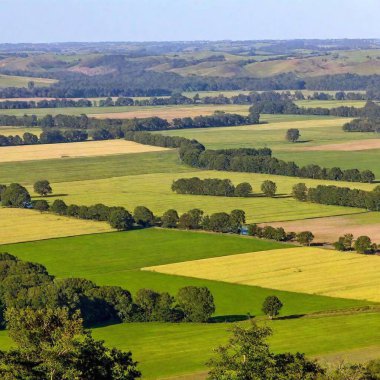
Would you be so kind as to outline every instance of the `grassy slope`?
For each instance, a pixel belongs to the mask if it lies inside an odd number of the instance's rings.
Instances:
[[[0,75],[0,87],[27,87],[28,83],[28,82],[33,81],[37,87],[48,86],[56,82],[57,82],[57,80],[45,78],[29,77],[22,76]]]
[[[108,344],[127,350],[132,350],[135,359],[141,362],[140,367],[146,379],[154,379],[179,374],[206,371],[205,363],[212,355],[212,349],[219,345],[225,343],[229,334],[227,330],[231,327],[227,324],[195,325],[191,324],[181,325],[150,323],[152,324],[133,324],[115,325],[94,330],[94,337],[104,339]],[[376,346],[379,353],[380,349],[378,343],[380,338],[378,326],[380,319],[379,314],[364,314],[360,315],[336,316],[320,318],[306,318],[264,322],[274,329],[274,334],[270,341],[272,348],[277,352],[290,351],[294,352],[299,351],[315,356],[322,356],[326,354]]]

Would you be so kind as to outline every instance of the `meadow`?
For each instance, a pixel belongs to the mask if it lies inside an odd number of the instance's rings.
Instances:
[[[34,82],[35,86],[39,87],[48,86],[52,84],[57,82],[57,80],[53,79],[33,77],[20,76],[4,75],[0,75],[0,88],[11,87],[27,87],[29,82],[32,81]]]
[[[233,256],[192,261],[144,268],[146,270],[162,273],[236,283],[306,293],[353,299],[359,299],[380,302],[380,279],[378,275],[380,268],[380,258],[373,255],[361,255],[354,253],[341,252],[311,247],[298,247],[279,250],[275,250],[241,254]]]
[[[108,223],[104,222],[98,222],[86,220],[82,220],[55,215],[47,213],[41,213],[36,211],[23,209],[18,209],[0,208],[0,244],[12,243],[45,239],[60,237],[107,232],[112,230]]]
[[[0,126],[0,134],[3,135],[8,136],[12,135],[14,136],[16,135],[21,136],[25,133],[30,133],[38,135],[42,132],[42,131],[43,130],[37,127],[16,127]]]
[[[0,152],[0,162],[30,161],[60,158],[100,156],[123,154],[132,154],[137,153],[162,151],[168,149],[159,147],[139,144],[131,141],[121,140],[108,140],[104,141],[92,141],[69,143],[48,144],[42,144],[18,146],[13,146],[1,147]]]

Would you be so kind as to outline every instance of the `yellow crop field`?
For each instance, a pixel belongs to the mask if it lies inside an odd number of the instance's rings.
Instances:
[[[216,258],[199,260],[145,268],[144,270],[176,275],[242,284],[259,286],[267,288],[353,299],[359,299],[380,302],[380,257],[372,255],[362,255],[354,253],[349,253],[310,247],[294,247],[294,248],[256,252]]]
[[[4,244],[53,238],[105,232],[112,231],[112,228],[105,222],[101,222],[75,219],[46,213],[42,213],[32,210],[22,209],[0,208],[0,244]]]
[[[0,147],[0,162],[7,162],[65,158],[97,156],[149,152],[168,150],[165,148],[139,144],[131,141],[121,140],[107,140],[103,141],[91,141],[72,143],[48,144]]]
[[[34,134],[38,136],[39,136],[42,131],[42,129],[38,127],[14,127],[4,126],[0,126],[0,134],[5,136],[16,135],[21,136],[26,132]]]

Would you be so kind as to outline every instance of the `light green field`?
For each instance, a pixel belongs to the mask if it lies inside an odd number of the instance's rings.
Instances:
[[[301,100],[299,101],[295,101],[295,102],[299,107],[310,108],[315,108],[319,107],[323,108],[327,108],[329,109],[343,106],[361,108],[365,106],[366,102],[365,100]],[[321,91],[324,92],[326,91]]]
[[[57,82],[57,80],[53,79],[28,77],[22,76],[0,75],[0,88],[3,87],[27,87],[28,83],[32,80],[35,84],[35,86],[41,87],[50,85]]]
[[[282,221],[325,216],[350,214],[362,212],[362,209],[323,205],[296,201],[289,195],[293,185],[300,182],[300,178],[254,174],[211,171],[199,171],[188,173],[161,173],[134,175],[94,180],[56,183],[52,184],[54,192],[57,196],[52,195],[51,201],[57,198],[62,199],[67,203],[90,205],[97,203],[103,203],[111,206],[123,206],[132,211],[136,206],[143,205],[149,208],[155,213],[160,215],[171,207],[182,213],[194,208],[200,208],[207,213],[211,213],[224,211],[229,212],[234,209],[239,208],[245,210],[248,222],[265,222]],[[242,182],[250,182],[256,196],[244,198],[209,196],[185,195],[172,192],[171,187],[173,180],[184,177],[188,178],[196,176],[203,178],[230,178],[235,185]],[[268,179],[277,183],[279,196],[275,198],[263,197],[260,190],[261,183]],[[372,189],[375,185],[342,182],[341,185],[365,189]],[[329,184],[337,184],[333,181],[301,180],[309,186],[315,186],[320,183]]]
[[[0,134],[5,136],[16,135],[21,136],[25,133],[30,133],[34,134],[38,136],[42,132],[41,128],[35,127],[14,127],[0,126]]]

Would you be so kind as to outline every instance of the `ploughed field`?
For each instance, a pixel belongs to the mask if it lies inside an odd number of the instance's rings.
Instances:
[[[237,284],[200,278],[192,278],[141,270],[142,268],[160,265],[192,265],[193,260],[205,259],[220,260],[239,257],[243,254],[269,255],[293,250],[303,256],[303,248],[292,248],[285,244],[250,238],[215,234],[157,229],[147,229],[124,232],[119,232],[55,239],[1,246],[1,251],[7,251],[22,259],[40,263],[46,266],[48,271],[59,278],[72,277],[84,277],[100,285],[119,285],[134,293],[142,287],[169,292],[174,295],[180,287],[191,285],[208,287],[214,295],[216,306],[215,323],[203,324],[184,323],[180,324],[162,323],[127,323],[94,328],[95,338],[105,339],[107,344],[126,350],[132,350],[135,360],[139,361],[145,379],[155,379],[187,374],[206,372],[205,361],[211,356],[213,347],[226,341],[231,321],[239,319],[244,326],[248,312],[259,323],[269,324],[275,331],[271,341],[275,352],[299,350],[313,356],[324,357],[345,355],[349,357],[351,350],[365,350],[371,347],[371,355],[380,350],[378,343],[379,337],[376,327],[380,321],[377,306],[368,301],[329,297],[257,286]],[[266,296],[276,294],[285,305],[280,315],[285,318],[269,322],[262,314],[261,305]],[[0,348],[7,348],[12,344],[4,331],[0,333]],[[322,252],[309,252],[313,256],[320,255],[320,263],[331,260]],[[369,357],[363,354],[363,361]]]

